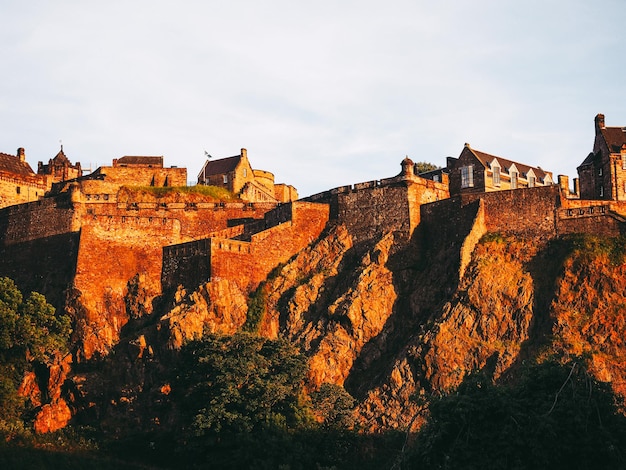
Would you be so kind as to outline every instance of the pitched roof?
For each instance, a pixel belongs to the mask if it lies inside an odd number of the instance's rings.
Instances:
[[[610,152],[619,152],[624,144],[626,144],[626,129],[619,127],[606,127],[601,129],[601,132],[606,142]]]
[[[20,161],[19,157],[3,153],[0,153],[0,171],[3,171],[17,175],[30,176],[34,175],[33,171],[29,164],[24,161]]]
[[[208,160],[200,174],[208,176],[228,173],[235,170],[241,159],[241,155],[234,156],[212,161]]]
[[[57,154],[52,160],[56,163],[65,163],[65,162],[69,163],[69,160],[64,153],[62,147],[61,149]]]
[[[545,171],[539,167],[532,167],[528,165],[506,159],[502,157],[491,155],[474,149],[468,146],[467,147],[486,168],[490,168],[490,164],[496,158],[502,167],[502,171],[508,174],[510,167],[514,164],[521,174],[527,174],[532,169],[536,177],[542,180],[548,175],[552,177],[550,172]]]

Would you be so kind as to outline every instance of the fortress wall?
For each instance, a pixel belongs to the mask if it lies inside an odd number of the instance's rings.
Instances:
[[[329,208],[327,204],[306,203],[298,201],[284,206],[269,217],[276,225],[252,235],[249,242],[217,238],[202,240],[164,248],[163,253],[163,270],[162,275],[164,290],[176,288],[179,284],[188,289],[193,289],[203,282],[217,278],[225,278],[236,282],[242,290],[252,291],[260,282],[264,280],[272,269],[298,252],[319,237],[329,219]],[[287,214],[291,214],[291,220],[279,223]]]
[[[581,216],[577,213],[573,216],[568,214],[568,210],[564,210],[559,213],[558,228],[559,235],[571,233],[587,233],[608,236],[617,236],[625,234],[626,232],[623,220],[621,221],[608,212],[604,214],[598,211],[594,214],[586,214]]]
[[[154,202],[120,203],[110,202],[106,204],[99,202],[94,204],[88,203],[84,204],[84,211],[88,217],[109,217],[113,220],[124,220],[130,218],[136,218],[166,221],[175,220],[180,224],[181,237],[185,241],[206,237],[212,233],[233,227],[231,221],[258,219],[262,220],[267,211],[276,206],[259,204],[249,205],[241,203],[167,203],[159,204]],[[172,242],[164,244],[169,246]]]
[[[5,276],[14,280],[22,292],[26,295],[33,291],[43,294],[49,302],[58,310],[63,311],[65,306],[66,291],[73,281],[76,267],[80,232],[71,232],[41,237],[27,241],[17,242],[7,245],[0,244],[0,276]]]
[[[491,232],[508,232],[527,237],[551,238],[556,236],[556,213],[561,204],[560,189],[558,185],[492,192],[462,196],[464,203],[481,199],[485,202],[485,221],[487,230]]]
[[[449,195],[447,185],[423,178],[417,177],[408,182],[408,191],[409,217],[410,233],[420,224],[421,218],[421,206],[433,202],[448,199]]]
[[[0,244],[9,245],[64,234],[77,230],[74,221],[74,211],[70,202],[70,194],[64,194],[57,198],[48,198],[25,204],[8,207],[0,210]]]
[[[626,221],[623,216],[626,205],[619,202],[605,201],[577,200],[564,200],[564,206],[557,212],[557,225],[559,235],[570,233],[587,233],[598,234],[608,236],[618,236],[626,233]]]
[[[130,315],[126,308],[125,299],[129,281],[138,274],[144,276],[145,282],[142,286],[144,297],[149,300],[161,293],[160,279],[162,260],[162,246],[181,241],[180,224],[177,220],[145,217],[117,216],[93,216],[83,218],[74,284],[80,306],[80,317],[78,325],[82,338],[89,338],[89,342],[82,345],[82,354],[87,359],[98,353],[105,354],[110,346],[118,341],[121,328],[128,322]]]
[[[421,206],[421,232],[426,248],[433,251],[446,250],[452,246],[460,247],[474,225],[480,206],[480,200],[468,202],[464,205],[460,196],[451,198],[427,204]],[[459,256],[458,252],[455,256]]]
[[[398,185],[383,187],[369,187],[359,186],[363,189],[337,193],[338,218],[347,228],[357,242],[366,240],[378,234],[390,231],[400,231],[409,234],[411,229],[410,222],[410,210],[408,198],[408,190],[406,185]]]
[[[100,173],[105,174],[107,182],[122,185],[130,184],[141,186],[152,186],[161,187],[165,186],[172,187],[178,187],[187,186],[187,172],[186,168],[179,168],[141,167],[133,165],[126,167],[122,166],[108,167],[101,167]]]
[[[284,263],[319,237],[329,220],[329,208],[327,204],[297,202],[292,204],[293,216],[291,221],[285,222],[253,235],[249,244],[233,245],[231,240],[227,241],[228,249],[218,248],[214,242],[212,246],[211,263],[211,277],[227,278],[235,281],[244,290],[252,290],[257,287],[278,264]],[[250,252],[245,252],[246,246]]]

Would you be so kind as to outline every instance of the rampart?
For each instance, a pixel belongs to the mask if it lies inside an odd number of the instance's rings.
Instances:
[[[329,208],[327,204],[321,204],[297,201],[282,205],[267,214],[262,223],[255,221],[244,225],[244,240],[234,239],[211,238],[178,245],[164,247],[163,252],[162,286],[164,290],[171,290],[181,285],[188,289],[193,289],[201,283],[217,278],[225,278],[237,283],[243,291],[249,291],[255,288],[269,273],[274,267],[285,261],[312,242],[319,236],[329,220]]]
[[[33,202],[6,207],[0,210],[0,245],[10,245],[79,231],[80,226],[76,219],[76,215],[71,202],[69,193],[65,193],[57,198],[43,199]]]
[[[448,198],[449,194],[447,185],[415,176],[409,177],[396,177],[339,187],[328,191],[310,196],[304,200],[315,202],[323,202],[330,205],[330,214],[331,218],[340,220],[346,226],[357,242],[368,239],[385,232],[394,231],[402,233],[409,237],[420,222],[420,206],[427,203]]]
[[[518,189],[467,195],[462,196],[462,205],[480,199],[484,201],[485,219],[485,226],[489,232],[509,232],[524,236],[543,239],[555,237],[557,233],[556,213],[562,202],[560,188],[557,184],[552,186]]]

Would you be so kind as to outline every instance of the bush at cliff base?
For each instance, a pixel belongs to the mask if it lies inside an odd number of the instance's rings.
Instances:
[[[67,315],[57,313],[41,294],[33,292],[25,299],[13,280],[1,276],[0,281],[0,434],[10,437],[11,430],[24,428],[22,421],[25,408],[25,400],[18,395],[18,389],[25,372],[31,369],[34,362],[47,364],[55,354],[68,352],[71,321]]]
[[[626,419],[619,411],[609,384],[597,382],[586,372],[583,359],[562,364],[552,361],[526,366],[518,380],[511,384],[495,385],[490,378],[480,372],[468,377],[456,391],[432,403],[429,421],[415,439],[415,444],[409,456],[403,463],[403,468],[487,469],[524,468],[603,469],[626,468]]]

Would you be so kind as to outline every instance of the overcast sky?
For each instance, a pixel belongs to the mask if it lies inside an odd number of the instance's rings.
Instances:
[[[575,178],[576,168],[593,148],[595,114],[605,113],[607,126],[626,126],[626,1],[622,0],[380,0],[319,0],[304,2],[289,0],[236,0],[170,1],[0,0],[0,65],[0,152],[14,154],[22,146],[35,172],[38,160],[46,162],[58,152],[61,140],[69,160],[94,169],[124,155],[164,155],[166,166],[186,166],[189,180],[194,183],[208,153],[217,158],[231,156],[246,148],[253,167],[275,173],[276,181],[295,185],[302,197],[338,186],[395,176],[404,157],[444,166],[446,156],[459,156],[465,142],[482,151]]]

